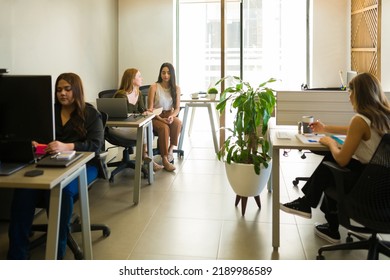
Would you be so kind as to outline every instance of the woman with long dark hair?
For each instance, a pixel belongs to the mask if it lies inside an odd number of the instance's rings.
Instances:
[[[54,154],[66,151],[87,151],[100,153],[104,142],[104,136],[103,125],[100,114],[92,105],[85,102],[82,82],[79,76],[73,73],[63,73],[56,78],[55,87],[55,118],[56,140],[48,143],[45,151],[49,154]],[[28,259],[29,237],[34,217],[35,209],[38,204],[43,204],[48,210],[49,202],[49,191],[44,190],[22,189],[15,189],[11,212],[11,219],[9,227],[9,244],[8,259]],[[78,177],[65,187],[62,192],[61,211],[57,259],[63,259],[65,254],[70,221],[73,210],[74,197],[78,194]],[[95,160],[91,160],[87,165],[87,179],[88,183],[92,182],[98,175],[98,170]],[[39,143],[33,142],[34,146]]]
[[[182,123],[178,116],[180,109],[180,88],[176,83],[176,77],[174,68],[171,63],[163,63],[160,68],[157,82],[151,85],[148,94],[148,110],[152,112],[155,108],[162,108],[162,113],[153,119],[153,130],[158,136],[158,147],[161,154],[163,166],[165,170],[171,172],[175,170],[175,166],[172,164],[173,160],[173,153],[174,147],[178,145],[178,139],[181,131]]]

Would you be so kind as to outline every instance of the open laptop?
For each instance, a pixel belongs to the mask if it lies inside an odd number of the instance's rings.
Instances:
[[[21,169],[29,164],[35,162],[35,156],[31,141],[27,140],[20,141],[10,140],[0,140],[0,176],[10,175]]]
[[[99,111],[104,112],[108,114],[109,119],[125,119],[131,116],[131,115],[127,110],[127,99],[123,98],[97,98],[96,100],[97,108]]]

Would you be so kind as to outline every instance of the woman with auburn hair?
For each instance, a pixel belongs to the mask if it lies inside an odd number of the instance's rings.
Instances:
[[[124,71],[118,91],[114,94],[113,98],[125,98],[127,101],[127,109],[128,113],[136,113],[147,114],[148,112],[145,107],[142,94],[139,89],[142,84],[143,79],[139,70],[134,68],[131,68]],[[111,127],[110,126],[109,130],[111,134],[119,137],[124,139],[135,140],[137,139],[137,128]],[[143,144],[143,153],[142,158],[145,163],[150,163],[153,159],[148,156],[147,144],[147,140],[145,136]],[[160,165],[153,161],[153,169],[155,172],[160,170],[164,167]]]
[[[352,187],[358,179],[362,171],[371,159],[379,144],[383,135],[390,132],[390,105],[382,89],[380,82],[374,75],[367,73],[361,73],[350,81],[348,91],[351,104],[356,113],[352,118],[349,125],[344,127],[327,125],[319,121],[314,122],[310,124],[313,132],[318,133],[344,134],[346,137],[343,145],[340,148],[338,144],[333,138],[326,136],[321,138],[320,143],[328,147],[330,151],[324,158],[323,161],[332,161],[351,170],[352,174],[348,185]],[[302,189],[304,196],[288,203],[282,204],[280,207],[282,211],[300,216],[306,218],[311,218],[311,208],[316,208],[326,188],[335,188],[335,183],[330,170],[325,165],[320,164]],[[325,194],[321,207],[321,209],[325,214],[326,224],[315,224],[315,233],[320,237],[332,243],[340,242],[340,234],[338,230],[339,224],[337,213],[337,202]]]

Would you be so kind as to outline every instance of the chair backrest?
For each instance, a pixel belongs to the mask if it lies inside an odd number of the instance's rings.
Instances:
[[[150,86],[151,85],[144,85],[139,88],[139,89],[142,94],[144,103],[145,106],[148,107],[148,103],[147,105],[148,99],[148,94]]]
[[[345,197],[345,208],[349,217],[368,228],[381,233],[390,233],[390,134],[383,135],[383,137],[377,149],[370,162],[364,170],[359,179],[349,194]]]
[[[98,97],[101,98],[112,98],[116,92],[118,90],[116,89],[111,89],[107,90],[104,90],[100,92],[99,91]]]
[[[98,168],[98,178],[107,179],[108,179],[108,171],[106,163],[106,161],[108,153],[109,152],[105,151],[105,147],[103,147],[103,151],[100,154],[96,155],[97,164]],[[106,131],[106,123],[108,119],[108,114],[104,112],[100,112],[104,131]]]

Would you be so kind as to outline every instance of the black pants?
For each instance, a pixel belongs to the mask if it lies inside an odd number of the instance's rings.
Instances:
[[[325,189],[330,188],[335,188],[335,183],[333,175],[328,167],[322,164],[323,160],[324,161],[336,162],[330,152],[328,152],[324,154],[323,153],[324,157],[320,165],[316,169],[310,178],[306,183],[302,189],[302,190],[305,195],[305,199],[308,204],[313,208],[317,207],[320,201]],[[330,229],[334,230],[338,230],[339,223],[337,213],[337,204],[336,200],[325,194],[320,209],[325,214],[325,218],[330,225]],[[352,159],[346,167],[350,169],[351,173],[348,179],[346,189],[347,193],[357,180],[363,169],[364,169],[365,165],[354,159]]]

